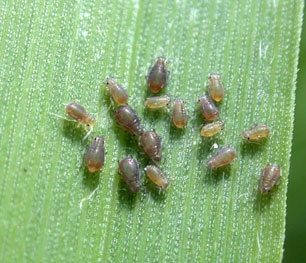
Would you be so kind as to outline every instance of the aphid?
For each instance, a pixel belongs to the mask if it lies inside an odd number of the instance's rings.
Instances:
[[[223,99],[224,95],[224,90],[223,85],[221,81],[221,76],[218,74],[210,74],[209,79],[210,83],[208,87],[208,90],[209,94],[213,100],[214,99],[217,102],[221,101]]]
[[[121,106],[116,109],[115,114],[115,118],[119,125],[121,126],[127,131],[131,133],[136,136],[140,136],[143,134],[143,130],[141,126],[140,125],[140,120],[136,113],[134,109],[133,109],[129,106]]]
[[[93,173],[97,171],[101,171],[103,166],[104,166],[105,153],[104,142],[104,138],[101,136],[97,136],[93,141],[93,142],[89,149],[85,154],[85,158],[86,162],[89,172]]]
[[[144,169],[148,178],[154,183],[158,186],[162,188],[164,190],[168,187],[169,183],[169,182],[165,177],[162,171],[157,167],[153,165],[149,165]]]
[[[255,140],[259,140],[268,136],[270,131],[269,130],[268,126],[265,124],[258,124],[249,130],[242,133],[242,136],[247,140],[251,141]]]
[[[198,103],[200,104],[202,112],[203,117],[207,120],[213,120],[217,119],[219,115],[219,111],[218,109],[210,97],[206,95],[203,95],[199,98]]]
[[[167,95],[163,96],[148,97],[146,100],[145,105],[147,108],[154,109],[159,109],[168,106],[171,101],[170,97]]]
[[[141,186],[140,181],[139,165],[137,161],[131,157],[129,156],[120,161],[119,166],[119,172],[122,178],[128,186],[131,191],[134,192],[138,192]]]
[[[149,70],[147,77],[147,84],[149,88],[153,93],[157,93],[164,88],[167,84],[169,72],[167,71],[166,66],[167,61],[166,58],[160,57],[158,57],[156,62],[153,67]]]
[[[173,109],[172,120],[174,124],[177,128],[182,128],[187,124],[188,120],[187,114],[185,108],[185,103],[182,99],[178,98],[173,103]]]
[[[107,77],[106,86],[107,86],[112,97],[118,104],[127,104],[128,99],[129,97],[127,92],[125,88],[121,85],[116,82],[113,78],[109,77],[108,79]]]
[[[147,155],[154,161],[161,161],[161,137],[154,131],[146,131],[141,137],[140,141],[143,148]]]
[[[268,194],[273,187],[277,184],[280,178],[281,174],[280,168],[277,165],[273,164],[272,165],[268,165],[262,170],[262,174],[260,182],[259,190],[263,195]]]
[[[80,123],[84,124],[90,127],[90,129],[83,139],[85,139],[89,136],[92,131],[95,124],[95,119],[88,114],[84,107],[79,104],[75,102],[72,102],[66,105],[66,111],[68,115],[76,121]]]
[[[232,148],[228,146],[218,151],[213,157],[208,160],[207,165],[209,169],[216,169],[223,166],[228,164],[232,162],[234,159],[236,155],[235,150]]]
[[[201,136],[207,137],[211,137],[218,133],[223,129],[224,123],[221,121],[214,121],[216,122],[209,123],[203,126],[201,130]]]

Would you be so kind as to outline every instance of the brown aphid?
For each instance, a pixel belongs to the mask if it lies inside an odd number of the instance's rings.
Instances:
[[[127,90],[121,85],[116,82],[114,78],[109,77],[108,79],[107,77],[106,85],[113,99],[119,104],[127,104],[128,98],[129,98]]]
[[[164,190],[168,187],[169,183],[169,182],[165,177],[162,171],[157,167],[153,165],[149,165],[144,169],[148,178],[154,183],[158,186],[162,188]]]
[[[174,124],[177,128],[182,128],[187,124],[188,120],[187,114],[185,108],[185,103],[182,99],[178,98],[173,103],[173,107],[172,120]]]
[[[210,74],[209,79],[210,82],[208,88],[209,95],[210,95],[212,99],[213,99],[217,102],[221,101],[223,99],[224,95],[224,90],[223,85],[221,81],[221,76],[218,74]]]
[[[160,57],[158,57],[156,62],[153,67],[149,70],[147,77],[147,84],[149,88],[153,93],[157,93],[164,88],[167,84],[169,72],[167,71],[166,66],[167,61],[166,58]]]
[[[136,113],[134,109],[133,109],[129,106],[125,105],[127,106],[121,106],[116,109],[115,114],[115,118],[118,124],[122,127],[127,131],[138,137],[142,135],[143,134],[143,130],[141,126],[140,125],[140,120]]]
[[[218,118],[219,116],[219,111],[218,109],[210,97],[204,94],[199,98],[198,103],[200,104],[203,117],[207,120],[214,120]]]
[[[273,187],[277,184],[281,176],[281,171],[278,165],[272,164],[273,165],[268,165],[262,170],[262,174],[260,182],[259,190],[263,195],[268,194]]]
[[[211,137],[215,135],[220,132],[223,128],[224,127],[224,123],[221,121],[214,121],[216,122],[209,123],[203,126],[201,130],[201,136],[207,137]]]
[[[141,137],[140,141],[143,148],[146,153],[153,161],[157,161],[157,162],[161,161],[161,149],[162,151],[161,144],[161,137],[154,131],[146,131]]]
[[[66,111],[69,116],[78,122],[93,127],[95,124],[95,119],[88,114],[84,107],[79,104],[75,102],[72,102],[66,105]]]
[[[146,100],[145,105],[147,108],[154,109],[158,109],[163,108],[167,106],[168,106],[171,101],[171,98],[167,95],[163,95],[165,96],[160,96],[148,97]]]
[[[105,153],[104,142],[105,142],[103,137],[101,136],[97,136],[93,141],[93,142],[89,149],[85,154],[85,159],[89,172],[93,173],[97,171],[101,171],[103,166],[104,166]]]
[[[210,170],[219,168],[232,162],[234,159],[236,155],[235,150],[232,148],[228,146],[224,148],[223,148],[216,153],[213,157],[208,160],[207,165]]]
[[[80,123],[82,123],[90,127],[90,129],[86,135],[85,135],[84,139],[87,138],[92,131],[95,124],[95,119],[88,114],[84,107],[79,104],[75,102],[72,102],[66,105],[66,111],[68,115],[76,121]]]
[[[265,124],[258,124],[254,126],[254,127],[249,130],[242,133],[242,135],[246,140],[250,141],[259,140],[264,138],[268,136],[270,131],[269,130],[268,126]]]
[[[137,161],[131,157],[129,156],[120,161],[119,166],[119,172],[122,178],[128,186],[131,191],[134,192],[138,192],[141,186],[140,180],[139,165]]]

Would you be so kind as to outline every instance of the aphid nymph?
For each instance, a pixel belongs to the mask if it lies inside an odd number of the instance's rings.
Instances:
[[[116,82],[114,78],[110,77],[108,77],[106,81],[106,85],[113,99],[119,104],[127,104],[129,96],[127,90],[121,85]]]
[[[249,141],[253,141],[262,139],[268,136],[270,132],[270,131],[267,125],[265,124],[258,124],[249,130],[242,133],[243,138]]]
[[[97,171],[101,171],[103,166],[104,166],[105,152],[104,143],[104,139],[101,135],[99,136],[98,136],[94,139],[92,144],[89,149],[85,154],[85,159],[89,172],[93,173]]]
[[[279,180],[281,176],[281,172],[280,167],[274,164],[270,165],[267,165],[262,171],[261,179],[260,182],[259,191],[264,195],[269,193],[274,186],[277,185]]]
[[[157,166],[153,165],[148,165],[145,169],[146,174],[149,179],[155,184],[160,187],[164,190],[168,187],[169,183],[169,182],[165,177],[163,173]]]
[[[201,136],[207,137],[211,137],[215,135],[220,132],[223,128],[224,124],[222,121],[214,121],[216,122],[209,123],[203,126],[201,130]]]
[[[187,114],[185,108],[185,103],[182,99],[178,98],[173,103],[173,107],[172,120],[174,125],[178,128],[182,128],[187,124],[188,120]]]
[[[207,165],[210,170],[216,169],[223,166],[228,164],[232,162],[234,159],[236,155],[235,150],[232,148],[228,146],[227,146],[218,151],[215,155],[208,160]]]
[[[167,84],[169,72],[167,70],[166,65],[167,61],[166,58],[160,57],[158,57],[155,64],[154,65],[149,71],[147,77],[147,84],[149,88],[153,93],[157,93],[164,88]]]
[[[145,105],[147,108],[154,109],[158,109],[163,108],[167,106],[168,106],[171,101],[170,97],[167,95],[163,95],[165,96],[160,96],[148,97],[146,100]]]
[[[211,98],[218,102],[222,100],[224,96],[224,90],[223,85],[221,81],[221,75],[217,74],[210,74],[209,79],[209,83],[210,81],[208,88],[208,92]]]
[[[154,131],[147,131],[141,136],[140,141],[143,148],[146,153],[153,161],[157,161],[157,162],[161,161],[161,149],[162,151],[161,144],[161,137]]]
[[[203,117],[207,120],[214,120],[218,118],[219,116],[219,111],[218,109],[210,97],[204,94],[199,98],[198,103],[200,104]]]
[[[142,135],[143,134],[143,130],[141,126],[140,125],[140,120],[136,113],[134,109],[133,109],[129,106],[125,105],[127,106],[121,106],[116,109],[115,114],[115,118],[118,124],[122,127],[127,131],[138,137]]]
[[[86,125],[90,127],[90,129],[84,138],[84,139],[87,138],[92,131],[95,124],[95,119],[88,114],[84,107],[79,104],[75,102],[72,102],[66,105],[66,113],[72,118],[79,123],[85,124]]]
[[[140,180],[139,165],[137,161],[130,156],[125,158],[119,162],[119,173],[132,192],[138,192],[141,186]]]

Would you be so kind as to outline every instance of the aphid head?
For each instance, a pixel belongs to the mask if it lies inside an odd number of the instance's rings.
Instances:
[[[242,135],[244,139],[249,140],[250,140],[250,136],[248,132],[243,132]]]
[[[95,142],[102,141],[104,145],[105,141],[105,140],[103,136],[101,135],[98,136],[94,138],[96,139],[93,140],[97,141]]]
[[[202,104],[202,102],[205,98],[205,95],[201,95],[198,99],[198,104]]]
[[[214,80],[220,79],[221,75],[219,74],[210,74],[208,78]]]
[[[94,127],[96,122],[94,118],[90,116],[88,116],[86,122],[88,126],[93,127]]]
[[[106,86],[113,85],[115,82],[114,78],[110,77],[109,76],[106,80]]]
[[[157,63],[165,65],[167,64],[167,59],[163,57],[157,57]]]

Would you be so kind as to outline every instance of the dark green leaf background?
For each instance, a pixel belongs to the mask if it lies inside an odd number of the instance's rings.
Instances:
[[[1,1],[0,6],[0,148],[0,165],[2,169],[0,180],[0,262],[281,262],[285,225],[286,192],[293,124],[295,81],[303,2],[283,0],[265,1],[261,0],[235,1],[218,0],[208,1],[88,1],[37,0],[33,1]],[[144,190],[133,196],[120,179],[117,170],[117,161],[130,153],[139,160],[142,168],[149,162],[138,146],[137,141],[117,127],[113,119],[113,110],[103,82],[110,75],[116,77],[126,86],[130,95],[130,103],[140,115],[146,129],[155,129],[163,138],[163,160],[160,165],[172,182],[166,193],[160,193],[143,177]],[[165,92],[173,98],[182,97],[186,102],[190,120],[186,130],[178,130],[172,125],[167,111],[153,113],[144,109],[144,100],[149,95],[145,83],[145,75],[154,58],[161,55],[168,58],[171,75]],[[90,175],[82,163],[87,142],[81,140],[85,133],[84,129],[49,114],[54,113],[65,116],[64,104],[74,100],[79,102],[98,119],[93,135],[102,134],[106,140],[107,156],[104,170],[101,174]],[[221,73],[226,89],[226,97],[220,105],[220,117],[225,123],[225,130],[216,139],[206,140],[200,137],[199,130],[203,121],[196,103],[198,96],[204,92],[208,74],[214,72]],[[284,176],[278,188],[269,196],[261,197],[257,192],[260,171],[269,162],[281,164]],[[203,162],[214,152],[213,145],[220,147],[228,143],[237,150],[237,160],[230,166],[211,174]],[[269,139],[260,145],[242,143],[241,132],[257,122],[265,122],[271,127],[272,133]]]

